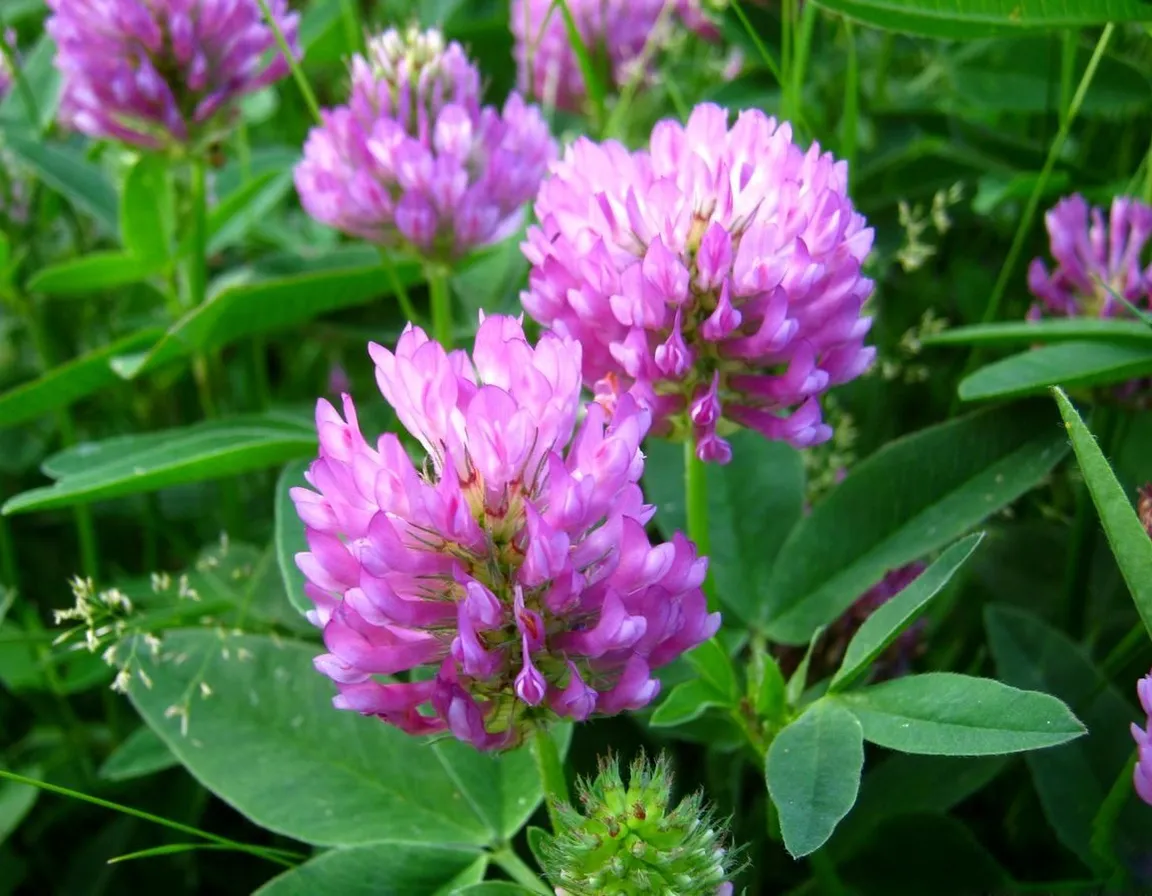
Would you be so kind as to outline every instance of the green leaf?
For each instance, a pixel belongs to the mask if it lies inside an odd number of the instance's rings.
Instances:
[[[241,242],[251,229],[269,214],[291,189],[293,183],[292,170],[288,169],[280,171],[267,171],[253,178],[232,193],[224,197],[218,205],[212,209],[207,219],[208,251],[214,254]]]
[[[113,752],[99,769],[99,777],[112,781],[124,781],[146,776],[175,766],[180,763],[161,739],[148,726],[141,726],[126,738]]]
[[[295,487],[308,487],[304,473],[310,464],[309,460],[302,459],[291,463],[284,467],[277,481],[274,514],[275,543],[278,566],[288,598],[294,608],[303,615],[313,609],[313,604],[304,591],[305,578],[295,564],[295,554],[308,551],[308,547],[304,532],[304,526],[296,512],[289,491]]]
[[[785,701],[788,706],[799,706],[807,686],[810,662],[824,630],[825,626],[820,626],[812,633],[801,661],[793,671],[787,682],[785,689]]]
[[[733,701],[739,699],[740,691],[738,678],[730,656],[717,638],[713,638],[691,651],[685,658],[701,676],[708,683],[720,694],[725,695]]]
[[[315,896],[319,894],[339,894],[343,896],[407,896],[432,892],[475,864],[478,858],[477,850],[445,845],[426,845],[398,842],[371,844],[327,851],[278,876],[256,891],[257,896]]]
[[[123,352],[135,350],[156,340],[162,331],[155,328],[138,332],[54,368],[37,379],[0,394],[0,427],[14,426],[70,405],[109,386],[123,384],[108,365],[109,359]]]
[[[166,265],[163,258],[143,258],[129,253],[113,250],[92,253],[45,267],[29,278],[28,291],[54,295],[79,295],[142,282],[160,273]]]
[[[551,834],[547,831],[537,826],[531,825],[526,828],[526,840],[533,857],[541,868],[544,866],[542,858],[546,844],[551,840]]]
[[[216,349],[248,336],[267,333],[299,325],[328,312],[368,303],[389,294],[388,280],[383,276],[378,255],[366,247],[343,247],[323,257],[298,264],[289,274],[259,280],[254,270],[241,271],[233,275],[228,284],[211,293],[207,301],[178,320],[154,348],[142,354],[125,356],[114,361],[114,370],[128,380],[192,352]],[[397,266],[398,278],[407,285],[420,279],[417,264],[411,263]]]
[[[315,435],[287,432],[281,427],[254,424],[246,427],[226,426],[204,426],[167,431],[159,444],[151,438],[138,448],[130,439],[118,439],[119,455],[106,463],[65,475],[52,485],[24,492],[6,502],[1,512],[9,514],[63,507],[154,491],[180,484],[217,479],[281,464],[293,458],[313,454],[316,449]]]
[[[22,77],[34,100],[35,110],[29,110],[26,99],[26,90],[14,83],[0,103],[0,122],[9,122],[21,126],[29,126],[34,118],[39,129],[45,130],[55,118],[60,96],[61,76],[54,63],[57,49],[53,40],[45,33],[32,49],[20,61]],[[9,0],[5,5],[3,21],[10,26],[15,20],[8,8],[14,0]],[[36,6],[42,6],[42,0],[36,0]]]
[[[944,672],[903,677],[838,696],[837,700],[850,709],[861,722],[866,740],[897,751],[927,755],[974,756],[1019,752],[1058,745],[1083,735],[1086,730],[1063,702],[1047,694],[1016,689],[995,680]]]
[[[98,167],[86,160],[78,149],[44,142],[26,132],[22,133],[6,128],[3,135],[6,147],[36,174],[43,183],[92,215],[108,233],[119,233],[116,192]]]
[[[1047,407],[1040,402],[988,410],[941,424],[891,442],[865,460],[795,528],[780,553],[769,580],[764,614],[768,638],[787,644],[805,644],[817,626],[830,623],[888,572],[945,546],[1030,489],[1044,477],[1068,449]]]
[[[1089,729],[1089,735],[1056,749],[1029,754],[1026,760],[1045,815],[1060,841],[1092,868],[1097,865],[1091,846],[1093,820],[1118,774],[1123,770],[1134,747],[1126,729],[1135,716],[1131,703],[1066,635],[1021,609],[993,604],[985,609],[988,644],[999,675],[1013,686],[1048,692],[1065,701]],[[1132,857],[1147,848],[1146,811],[1132,804],[1122,813],[1117,840],[1123,854]]]
[[[1112,22],[1146,21],[1151,17],[1147,5],[1138,0],[986,0],[815,0],[819,6],[876,28],[943,39],[972,39],[1003,35],[1028,29],[1051,30],[1097,26]]]
[[[200,629],[166,633],[158,659],[144,659],[151,689],[134,680],[129,695],[142,717],[200,782],[261,827],[316,845],[347,846],[397,840],[412,844],[492,845],[504,841],[518,830],[541,802],[541,790],[529,750],[523,748],[497,757],[451,739],[429,744],[380,721],[331,707],[334,686],[314,669],[313,660],[323,647],[271,637],[236,635]],[[565,747],[572,728],[566,724],[554,734]],[[211,696],[201,697],[201,682],[210,688]]]
[[[729,707],[733,705],[732,701],[717,691],[707,681],[691,680],[676,685],[651,716],[649,723],[653,728],[677,726],[699,718],[711,707]]]
[[[170,254],[171,210],[168,206],[170,198],[170,185],[166,158],[158,155],[144,153],[131,168],[125,179],[120,208],[121,235],[123,244],[128,253],[145,260],[160,261],[166,260]]]
[[[1046,344],[1073,341],[1098,341],[1115,343],[1146,344],[1152,343],[1152,330],[1138,322],[1113,319],[1083,318],[1067,318],[1036,321],[1000,322],[954,328],[935,334],[926,336],[921,340],[924,346],[949,345],[975,345],[991,347],[1010,345]]]
[[[1053,393],[1068,431],[1078,461],[1110,545],[1138,612],[1148,632],[1152,636],[1152,541],[1092,435],[1075,409],[1060,389],[1054,389]]]
[[[851,712],[829,701],[820,700],[776,736],[767,754],[765,772],[769,793],[778,811],[785,847],[795,859],[816,851],[828,840],[836,826],[853,806],[859,788],[864,759],[862,727]]]
[[[773,723],[780,719],[785,709],[786,693],[786,683],[778,663],[770,654],[765,654],[763,661],[763,672],[755,698],[755,711],[758,717]]]
[[[852,683],[906,629],[917,619],[932,599],[939,593],[971,555],[984,537],[982,532],[967,537],[953,545],[901,592],[875,610],[863,623],[850,641],[839,669],[831,680],[830,691],[840,690]]]
[[[709,567],[721,601],[746,622],[762,617],[770,573],[781,546],[802,516],[805,497],[805,478],[801,453],[783,443],[770,441],[747,429],[730,436],[734,456],[728,465],[707,464],[706,474],[709,504],[708,519],[711,541]],[[646,495],[658,508],[656,521],[666,538],[687,528],[684,498],[684,445],[651,438],[645,444],[647,458],[644,482]]]
[[[965,401],[1007,398],[1039,393],[1055,385],[1074,388],[1121,383],[1133,378],[1152,373],[1152,344],[1115,344],[1096,342],[1067,342],[1033,349],[995,362],[977,370],[961,381],[958,390],[959,397]]]

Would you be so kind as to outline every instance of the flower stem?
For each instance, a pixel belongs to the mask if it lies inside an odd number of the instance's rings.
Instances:
[[[856,174],[857,143],[859,123],[859,68],[857,47],[852,22],[846,17],[843,22],[847,49],[847,66],[845,80],[840,155],[847,163],[849,179]]]
[[[421,324],[421,318],[417,313],[404,283],[400,278],[388,250],[383,247],[379,247],[379,253],[385,274],[407,320],[415,324]]]
[[[696,456],[696,444],[694,439],[687,439],[685,443],[685,500],[688,538],[697,546],[698,556],[710,556],[710,551],[706,465]],[[708,602],[708,609],[711,613],[718,609],[710,570],[703,585]]]
[[[555,742],[550,735],[548,728],[541,724],[536,727],[533,737],[531,747],[542,785],[545,803],[553,833],[559,833],[561,829],[556,804],[568,802],[568,790],[563,768]]]
[[[453,327],[450,290],[447,269],[429,262],[426,266],[426,275],[430,296],[433,334],[435,339],[446,349],[451,349],[453,342]]]
[[[290,48],[279,24],[271,13],[267,0],[257,0],[266,21],[273,32],[279,47],[285,58],[310,113],[317,124],[321,123],[321,117],[319,105],[299,61]]]
[[[546,887],[537,874],[509,848],[505,848],[493,853],[492,859],[511,879],[534,892],[551,896],[552,891]]]

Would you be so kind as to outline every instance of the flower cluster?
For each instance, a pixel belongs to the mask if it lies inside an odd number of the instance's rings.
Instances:
[[[113,139],[148,149],[190,148],[217,139],[237,109],[238,99],[283,77],[289,70],[288,62],[279,51],[273,30],[265,23],[258,0],[47,0],[53,14],[45,26],[59,48],[56,63],[64,78],[61,112],[64,123],[91,137]],[[293,52],[298,53],[298,14],[289,12],[287,0],[270,0],[269,8]]]
[[[1045,315],[1114,317],[1128,315],[1128,311],[1112,292],[1138,307],[1152,310],[1152,264],[1141,266],[1152,232],[1152,207],[1134,198],[1119,196],[1113,200],[1106,224],[1103,209],[1090,206],[1079,194],[1061,199],[1044,217],[1056,267],[1050,273],[1042,258],[1033,259],[1028,272],[1029,289],[1040,300],[1030,308],[1029,319],[1038,319]]]
[[[323,112],[323,125],[312,130],[294,178],[305,211],[321,222],[383,246],[404,246],[427,258],[447,260],[510,235],[520,227],[524,205],[531,199],[555,153],[555,145],[538,110],[512,93],[501,110],[480,104],[480,75],[457,42],[446,45],[440,32],[411,29],[403,33],[392,29],[370,41],[366,56],[352,59],[350,103]]]
[[[1137,689],[1141,705],[1145,714],[1148,718],[1144,727],[1132,722],[1131,730],[1138,748],[1138,759],[1134,771],[1134,787],[1141,799],[1152,806],[1152,672],[1138,682]]]
[[[649,427],[649,413],[625,396],[609,423],[601,406],[589,403],[580,426],[580,345],[549,333],[533,348],[516,319],[493,315],[481,320],[473,354],[446,351],[418,328],[406,328],[394,351],[371,345],[379,387],[403,425],[428,451],[423,470],[414,466],[396,434],[387,433],[372,448],[361,435],[351,398],[344,397],[344,419],[323,399],[317,409],[320,455],[308,471],[309,488],[292,492],[311,550],[297,556],[328,652],[315,663],[339,685],[336,706],[379,717],[413,734],[446,731],[483,749],[512,748],[532,725],[559,716],[578,720],[645,706],[660,689],[651,672],[715,634],[720,617],[708,614],[701,588],[707,563],[681,534],[654,548],[643,528],[655,509],[645,504],[638,484],[645,462],[639,446]],[[409,681],[380,681],[376,677],[412,671]]]
[[[627,786],[622,780],[617,759],[601,760],[596,778],[578,781],[580,811],[566,804],[558,807],[560,826],[555,837],[544,840],[541,857],[547,877],[563,896],[598,896],[602,894],[675,893],[685,896],[730,896],[734,889],[727,879],[735,873],[733,851],[724,848],[725,828],[703,804],[699,792],[688,797],[674,807],[670,806],[672,778],[663,755],[651,766],[642,755],[631,766]]]
[[[865,621],[882,606],[914,582],[927,567],[922,562],[915,562],[888,572],[883,579],[858,598],[822,635],[811,659],[813,680],[818,680],[834,673],[840,666],[850,642]],[[925,621],[920,619],[902,632],[890,646],[874,660],[870,677],[874,681],[888,680],[909,674],[914,659],[923,652]],[[800,663],[806,651],[804,647],[777,647],[776,656],[784,673],[789,676]]]
[[[15,74],[10,67],[7,54],[0,52],[0,100],[4,99],[14,83]],[[0,41],[4,42],[10,50],[14,52],[17,44],[16,34],[13,29],[9,28],[0,33]]]
[[[539,98],[547,105],[570,111],[579,111],[588,91],[562,12],[552,0],[512,0],[510,23],[514,37],[520,89]],[[665,11],[671,0],[568,0],[568,6],[580,37],[594,59],[602,62],[614,88],[644,74],[665,33]]]
[[[722,433],[735,423],[803,448],[829,439],[832,430],[822,422],[819,394],[860,374],[871,364],[875,350],[863,344],[872,321],[861,312],[874,284],[860,273],[874,236],[847,196],[847,167],[814,145],[805,153],[793,143],[790,127],[753,110],[742,113],[730,129],[726,110],[706,103],[694,109],[686,126],[666,119],[654,128],[649,149],[632,153],[616,142],[575,141],[541,187],[535,206],[540,225],[531,229],[523,249],[533,267],[523,305],[536,320],[583,343],[585,379],[609,407],[627,393],[653,410],[655,433],[694,439],[700,459],[725,463],[732,452]]]

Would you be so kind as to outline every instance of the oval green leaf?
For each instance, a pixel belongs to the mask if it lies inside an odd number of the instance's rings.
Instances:
[[[853,806],[859,789],[864,758],[862,728],[852,713],[830,701],[819,700],[775,737],[766,757],[765,772],[768,790],[778,811],[785,847],[795,859],[817,851],[828,839],[837,825]]]
[[[278,876],[256,891],[256,896],[315,896],[319,894],[338,894],[342,896],[408,896],[435,892],[471,867],[486,861],[477,851],[446,845],[427,845],[397,842],[373,844],[327,851]]]
[[[649,723],[654,728],[676,726],[697,719],[710,708],[730,706],[732,703],[705,681],[693,680],[676,685],[651,716]]]
[[[176,766],[179,762],[166,745],[147,725],[138,728],[117,746],[100,768],[98,773],[100,778],[111,781],[122,781],[135,779]]]
[[[1114,344],[1099,342],[1068,342],[1034,349],[998,361],[977,370],[960,382],[958,396],[965,401],[1009,398],[1039,393],[1057,385],[1067,388],[1078,388],[1119,383],[1152,373],[1152,343],[1134,344]]]
[[[128,253],[116,251],[92,253],[43,268],[30,278],[28,285],[29,291],[53,295],[80,295],[107,289],[143,282],[164,270],[165,262],[163,258],[144,258]]]
[[[951,546],[908,586],[869,615],[850,641],[839,669],[834,675],[829,691],[840,690],[852,683],[909,626],[915,621],[931,601],[944,587],[963,563],[968,559],[984,537],[984,533],[976,533]]]
[[[976,345],[990,347],[1016,345],[1047,344],[1074,341],[1097,341],[1119,343],[1152,344],[1152,330],[1138,322],[1125,320],[1086,318],[1069,318],[1036,321],[1000,322],[955,328],[924,337],[922,341],[925,346],[946,345]]]
[[[225,634],[199,629],[167,633],[157,659],[143,658],[151,689],[134,679],[129,696],[144,719],[199,781],[257,824],[308,843],[337,847],[396,840],[414,844],[495,845],[514,835],[540,803],[541,792],[533,761],[526,748],[495,757],[451,739],[429,744],[380,721],[332,708],[333,686],[312,667],[320,646],[269,637]],[[555,731],[560,747],[565,750],[572,726],[566,724]],[[210,697],[201,697],[201,683],[210,687]]]
[[[904,677],[836,697],[861,721],[866,740],[902,752],[929,755],[967,756],[998,755],[1055,746],[1084,735],[1085,729],[1063,702],[1047,694],[1017,689],[994,680],[952,673],[940,672]]]
[[[1152,541],[1106,459],[1078,413],[1060,389],[1054,389],[1053,393],[1068,431],[1075,453],[1113,553],[1144,625],[1152,637]]]
[[[768,583],[764,618],[769,639],[789,644],[806,644],[817,627],[833,620],[889,571],[944,547],[1037,484],[1068,449],[1049,408],[1040,402],[988,410],[945,423],[891,442],[864,461],[795,528],[779,554]]]
[[[876,28],[923,36],[955,40],[991,37],[1028,29],[1051,30],[1097,26],[1113,22],[1146,21],[1152,18],[1147,5],[1139,0],[1005,0],[814,0],[819,6]]]
[[[120,209],[121,236],[124,247],[129,253],[143,259],[161,262],[169,257],[173,220],[170,184],[166,159],[159,155],[143,154],[126,175],[122,193]]]

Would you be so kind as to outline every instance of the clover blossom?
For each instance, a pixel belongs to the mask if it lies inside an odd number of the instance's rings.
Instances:
[[[668,119],[655,125],[649,149],[631,153],[618,143],[576,140],[542,185],[535,206],[540,226],[531,228],[523,249],[533,268],[522,304],[535,319],[583,343],[585,380],[608,406],[629,392],[652,409],[656,434],[695,439],[697,456],[706,461],[727,462],[732,452],[722,434],[742,425],[801,448],[828,440],[832,431],[823,421],[818,397],[831,386],[852,380],[869,366],[876,352],[862,343],[872,321],[861,312],[874,284],[860,273],[874,236],[847,196],[847,166],[813,145],[806,153],[793,143],[790,127],[754,110],[742,112],[730,129],[726,110],[707,103],[694,110],[685,126]]]
[[[1103,209],[1089,206],[1083,197],[1077,194],[1059,201],[1045,216],[1051,252],[1056,264],[1051,273],[1041,258],[1033,259],[1028,271],[1028,286],[1039,301],[1029,310],[1029,318],[1035,320],[1047,315],[1108,317],[1129,316],[1129,311],[1112,293],[1116,294],[1141,309],[1152,310],[1152,263],[1142,267],[1152,230],[1152,207],[1134,198],[1119,195],[1113,199],[1106,224]]]
[[[499,241],[519,229],[525,204],[533,197],[556,148],[539,111],[513,92],[501,110],[480,104],[480,75],[457,42],[446,44],[440,32],[412,29],[402,33],[393,29],[371,40],[365,56],[354,56],[351,67],[351,92],[348,104],[322,111],[322,125],[313,129],[304,147],[304,158],[295,171],[296,186],[305,210],[318,221],[381,246],[410,248],[427,259],[452,260],[473,248]]]
[[[577,720],[644,707],[660,690],[651,672],[715,634],[720,616],[707,614],[701,587],[707,565],[683,535],[653,547],[644,529],[655,509],[645,504],[638,484],[645,461],[640,446],[651,415],[626,396],[609,423],[602,407],[590,402],[580,424],[580,344],[547,332],[533,348],[514,317],[483,317],[471,358],[463,351],[447,352],[418,328],[407,327],[393,352],[372,344],[378,384],[403,426],[428,452],[422,467],[414,466],[396,434],[386,433],[373,448],[361,435],[354,405],[345,395],[343,418],[323,399],[316,410],[321,453],[306,477],[313,488],[291,492],[311,549],[296,556],[328,651],[315,662],[338,686],[337,707],[377,716],[414,735],[446,731],[485,750],[514,747],[532,726],[561,716]],[[412,671],[407,682],[376,678]]]
[[[1141,679],[1136,686],[1142,709],[1147,719],[1144,727],[1132,722],[1131,731],[1138,748],[1138,756],[1133,775],[1134,787],[1137,793],[1144,802],[1152,806],[1152,672]]]
[[[60,116],[66,125],[94,138],[119,140],[146,149],[198,149],[219,138],[237,111],[240,98],[282,78],[290,69],[256,0],[46,0],[53,14],[44,26],[58,46],[56,64],[64,77]],[[298,14],[289,11],[287,0],[269,0],[270,11],[294,53],[298,53]]]
[[[519,88],[524,92],[541,99],[546,105],[570,111],[579,111],[587,93],[587,86],[561,10],[552,0],[511,0],[510,26],[514,36]],[[655,49],[661,45],[667,32],[665,10],[674,0],[568,0],[568,7],[582,41],[594,59],[602,61],[604,73],[610,78],[609,88],[620,87],[644,73]]]

